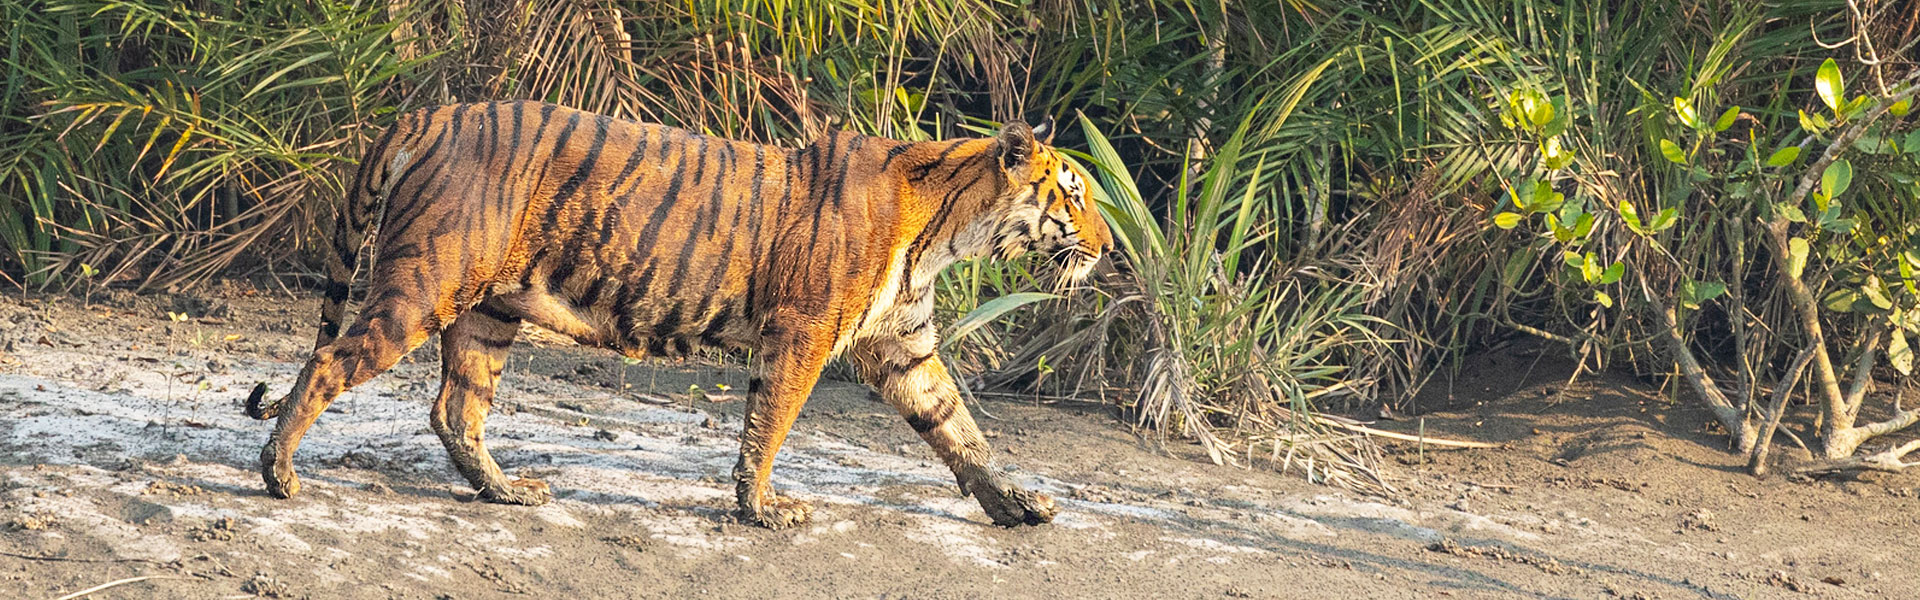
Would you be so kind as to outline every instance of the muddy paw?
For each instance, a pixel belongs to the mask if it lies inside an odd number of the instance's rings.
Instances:
[[[483,500],[493,503],[529,506],[543,505],[551,501],[553,496],[549,486],[542,480],[523,478],[510,481],[507,486],[500,488],[491,487],[481,490],[480,495]]]
[[[805,523],[810,517],[812,509],[810,504],[796,499],[768,494],[757,507],[740,509],[742,520],[771,529],[777,530]]]
[[[974,494],[989,517],[999,526],[1012,527],[1023,525],[1038,525],[1051,522],[1058,510],[1052,499],[1046,495],[1029,491],[1009,482],[1000,481],[996,479],[981,489],[974,490]]]
[[[290,498],[300,490],[301,484],[298,476],[290,465],[277,460],[276,456],[270,449],[263,453],[261,471],[268,493],[277,498]]]

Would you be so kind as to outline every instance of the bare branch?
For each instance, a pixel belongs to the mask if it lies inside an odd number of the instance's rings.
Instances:
[[[1843,427],[1851,427],[1858,414],[1867,393],[1871,389],[1873,381],[1872,369],[1882,340],[1887,330],[1886,322],[1875,321],[1870,327],[1869,334],[1863,342],[1862,350],[1854,366],[1852,384],[1845,399],[1844,410],[1848,418]]]
[[[1742,453],[1750,452],[1754,446],[1757,433],[1744,410],[1733,405],[1720,387],[1704,369],[1688,347],[1679,327],[1674,307],[1653,294],[1642,269],[1634,269],[1644,297],[1660,320],[1658,326],[1666,339],[1669,352],[1678,365],[1682,375],[1733,439],[1734,447]]]
[[[1784,378],[1775,389],[1772,403],[1767,416],[1767,421],[1758,434],[1748,466],[1752,474],[1758,477],[1765,477],[1767,473],[1766,458],[1771,445],[1771,438],[1777,430],[1793,388],[1797,385],[1800,377],[1815,354],[1815,348],[1811,346],[1800,351],[1787,371]]]
[[[1904,445],[1871,455],[1862,457],[1850,457],[1843,459],[1826,461],[1796,469],[1793,475],[1797,478],[1809,478],[1837,474],[1869,471],[1898,472],[1915,467],[1920,467],[1920,462],[1902,462],[1903,457],[1920,449],[1920,440],[1913,440]]]

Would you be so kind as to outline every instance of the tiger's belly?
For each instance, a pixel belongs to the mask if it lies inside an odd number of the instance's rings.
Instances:
[[[634,359],[655,356],[673,358],[685,357],[702,348],[726,350],[750,348],[758,339],[757,320],[746,314],[744,289],[689,290],[690,294],[667,297],[638,297],[618,292],[633,282],[597,281],[579,287],[571,286],[558,290],[519,289],[493,295],[488,302],[498,302],[527,321],[569,337],[584,345],[612,349]]]

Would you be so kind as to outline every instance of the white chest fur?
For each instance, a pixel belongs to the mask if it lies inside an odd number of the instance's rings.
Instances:
[[[836,341],[833,351],[836,355],[853,340],[872,335],[885,329],[885,324],[895,320],[900,299],[901,279],[908,276],[904,271],[906,263],[906,247],[895,250],[889,257],[886,267],[886,274],[868,305],[851,331]]]

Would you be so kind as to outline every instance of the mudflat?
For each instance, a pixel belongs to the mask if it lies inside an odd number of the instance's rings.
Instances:
[[[1920,475],[1803,483],[1748,477],[1700,410],[1670,403],[1653,384],[1619,375],[1586,376],[1567,388],[1568,365],[1541,349],[1487,355],[1422,396],[1427,434],[1503,443],[1501,450],[1444,451],[1395,446],[1387,470],[1399,494],[1370,497],[1311,484],[1271,469],[1212,465],[1196,447],[1135,436],[1110,407],[991,397],[976,406],[1005,469],[1062,504],[1056,524],[1033,528],[995,528],[899,417],[857,384],[827,380],[816,390],[777,463],[775,485],[816,504],[811,524],[777,533],[733,522],[731,480],[744,376],[738,365],[690,362],[628,365],[610,353],[579,348],[533,332],[514,347],[488,439],[507,472],[545,478],[558,499],[538,509],[476,502],[426,423],[438,381],[438,349],[431,341],[391,372],[344,395],[314,428],[296,457],[308,486],[293,500],[268,498],[255,471],[270,424],[244,417],[239,404],[255,381],[289,386],[310,348],[317,301],[235,285],[182,295],[0,295],[0,598],[56,598],[102,585],[95,598],[548,598],[1920,598]],[[1412,433],[1414,420],[1376,425]],[[1784,442],[1776,450],[1790,460],[1800,450]]]

